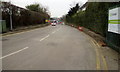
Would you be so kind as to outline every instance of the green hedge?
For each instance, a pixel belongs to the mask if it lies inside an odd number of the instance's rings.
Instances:
[[[66,20],[68,23],[72,23],[78,26],[82,26],[87,28],[103,36],[106,36],[106,34],[108,26],[108,9],[113,6],[116,5],[120,4],[117,2],[89,2],[85,11],[80,11],[75,14],[72,16],[70,16],[66,15]]]
[[[26,26],[40,24],[44,24],[46,19],[49,19],[50,17],[48,14],[44,13],[40,13],[28,10],[25,9],[11,4],[11,5],[7,2],[2,2],[3,6],[2,17],[3,20],[6,20],[6,24],[8,29],[10,29],[10,16],[8,11],[6,11],[8,7],[9,9],[10,5],[12,8],[12,17],[13,27],[14,29],[18,27]],[[18,13],[19,10],[20,13]]]

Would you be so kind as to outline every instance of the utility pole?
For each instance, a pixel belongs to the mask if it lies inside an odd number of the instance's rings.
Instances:
[[[13,28],[12,19],[12,11],[11,0],[10,1],[9,11],[10,19],[10,29],[12,32]]]
[[[0,0],[0,20],[2,20],[2,2]]]

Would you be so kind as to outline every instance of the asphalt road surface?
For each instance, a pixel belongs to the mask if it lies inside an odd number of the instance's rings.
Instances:
[[[0,59],[2,59],[2,66],[3,70],[105,70],[109,69],[108,66],[108,62],[106,62],[106,59],[100,53],[99,48],[94,41],[94,40],[87,35],[72,27],[65,25],[58,25],[56,26],[49,26],[32,30],[30,31],[19,33],[12,35],[7,36],[2,39],[3,41],[2,56]],[[117,67],[115,63],[116,68],[114,69],[117,69]]]

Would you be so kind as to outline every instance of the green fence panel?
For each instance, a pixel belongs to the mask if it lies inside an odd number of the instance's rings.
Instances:
[[[2,22],[2,32],[6,32],[7,30],[6,25],[6,21],[4,19]]]
[[[0,20],[0,33],[7,32],[6,23],[6,21],[4,20]]]
[[[0,19],[0,33],[2,33],[2,21]]]
[[[109,46],[115,50],[119,52],[120,52],[120,34],[109,32],[108,31],[106,41]]]

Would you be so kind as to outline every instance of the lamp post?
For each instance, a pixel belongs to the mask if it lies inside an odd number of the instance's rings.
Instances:
[[[10,30],[12,31],[13,30],[12,19],[12,10],[10,10]]]
[[[10,2],[9,9],[10,21],[10,29],[12,32],[13,28],[12,19],[12,11],[11,0]]]

